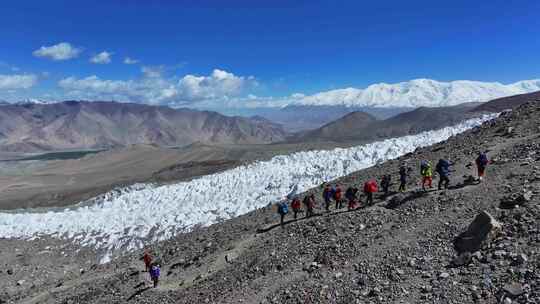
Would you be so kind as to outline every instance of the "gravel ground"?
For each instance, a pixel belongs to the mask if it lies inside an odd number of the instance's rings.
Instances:
[[[171,240],[151,245],[150,249],[163,266],[160,287],[152,288],[138,253],[128,254],[104,265],[98,265],[97,252],[46,239],[27,241],[0,239],[1,268],[0,273],[0,303],[437,303],[540,303],[540,103],[528,103],[498,119],[434,146],[419,149],[397,160],[387,162],[333,181],[347,187],[351,185],[359,186],[369,178],[390,174],[396,182],[399,163],[406,162],[412,169],[408,193],[390,195],[386,200],[376,195],[376,205],[348,212],[342,210],[325,213],[321,208],[321,187],[310,190],[318,201],[317,216],[289,222],[281,229],[274,207],[267,207],[234,219],[177,236]],[[435,163],[440,157],[448,157],[455,165],[450,190],[419,192],[418,167],[421,159],[428,159]],[[453,247],[456,240],[483,210],[494,216],[489,236],[473,251],[459,252]],[[474,174],[474,160],[478,150],[488,150],[493,163],[488,167],[486,179],[482,183],[467,182],[468,176]]]

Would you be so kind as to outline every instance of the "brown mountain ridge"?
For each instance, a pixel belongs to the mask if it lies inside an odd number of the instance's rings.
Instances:
[[[174,109],[167,107],[128,103],[75,101],[66,101],[53,104],[24,104],[4,105],[0,107],[0,151],[31,152],[71,149],[90,149],[120,147],[135,144],[155,144],[161,146],[182,146],[197,142],[227,144],[255,144],[270,143],[283,140],[286,134],[281,126],[266,120],[224,116],[215,112],[186,109]]]

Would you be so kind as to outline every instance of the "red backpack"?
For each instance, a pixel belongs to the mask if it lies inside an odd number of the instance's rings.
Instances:
[[[341,188],[338,187],[335,192],[334,195],[334,199],[336,200],[340,200],[342,197],[342,193]]]
[[[373,180],[369,180],[371,181],[366,182],[364,186],[364,192],[370,193],[374,193],[378,191],[378,187],[377,183]]]
[[[294,199],[292,202],[291,206],[293,210],[299,210],[301,208],[301,204],[299,199]]]
[[[370,190],[373,194],[374,193],[378,192],[378,186],[376,182],[377,181],[372,180],[370,184]]]

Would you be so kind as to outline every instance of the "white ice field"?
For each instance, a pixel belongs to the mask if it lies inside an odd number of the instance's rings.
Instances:
[[[294,154],[277,156],[267,161],[261,161],[222,172],[198,178],[191,181],[162,186],[147,184],[119,193],[110,192],[103,195],[94,204],[57,211],[39,212],[0,213],[0,237],[28,239],[45,235],[73,240],[81,245],[93,246],[101,250],[112,251],[119,248],[132,249],[140,247],[148,242],[167,239],[180,232],[188,231],[196,225],[209,225],[219,221],[241,215],[280,200],[297,185],[299,193],[322,183],[400,156],[413,151],[417,148],[434,144],[479,125],[488,120],[492,119],[497,115],[485,115],[479,118],[468,120],[457,125],[415,135],[391,139],[345,149],[340,148],[324,151],[299,152]]]

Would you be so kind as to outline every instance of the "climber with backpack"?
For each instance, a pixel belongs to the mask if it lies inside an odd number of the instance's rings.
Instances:
[[[436,171],[439,175],[439,177],[438,190],[442,190],[443,185],[445,189],[447,189],[450,182],[449,176],[450,174],[450,168],[451,164],[448,160],[444,159],[440,159],[437,164],[436,167]]]
[[[153,282],[153,287],[156,288],[157,288],[159,282],[160,272],[160,267],[158,263],[152,263],[150,271],[150,277]]]
[[[479,152],[478,157],[477,157],[475,162],[476,162],[478,174],[478,181],[482,182],[485,172],[485,170],[489,162],[487,155],[485,152]]]
[[[308,218],[314,215],[315,199],[313,194],[309,195],[306,195],[303,200],[303,204],[305,205],[306,209],[306,216],[304,217]]]
[[[373,198],[374,192],[375,194],[378,190],[378,186],[376,181],[374,180],[368,180],[364,185],[364,193],[366,196],[366,206],[370,206],[374,204]]]
[[[278,204],[278,213],[280,216],[280,223],[282,227],[284,224],[284,220],[287,213],[288,215],[288,205],[286,200],[284,200],[279,203]]]
[[[423,191],[427,191],[426,188],[426,183],[429,188],[432,188],[432,178],[433,172],[431,162],[422,159],[420,167],[420,171],[422,178],[422,187]]]
[[[340,186],[338,185],[335,186],[334,197],[332,198],[334,198],[336,205],[336,209],[341,209],[342,207],[342,190]]]
[[[407,179],[408,175],[407,166],[403,163],[402,163],[399,168],[400,182],[399,191],[401,192],[405,192],[406,190]]]
[[[329,184],[326,184],[325,186],[322,194],[325,205],[325,209],[328,213],[330,211],[329,208],[330,210],[331,199],[333,198],[335,190],[331,188]]]
[[[384,195],[385,198],[388,197],[389,193],[389,188],[391,184],[391,175],[387,174],[382,176],[381,183],[380,182]]]
[[[348,210],[352,210],[356,208],[356,203],[357,199],[356,195],[358,191],[358,188],[348,187],[345,193],[345,196],[348,201]]]
[[[297,219],[297,215],[301,210],[301,203],[299,198],[298,197],[294,197],[291,203],[291,207],[293,211],[295,221]]]
[[[153,258],[152,257],[149,250],[147,248],[144,252],[143,256],[142,258],[145,265],[145,271],[148,272],[150,271],[151,266]]]

